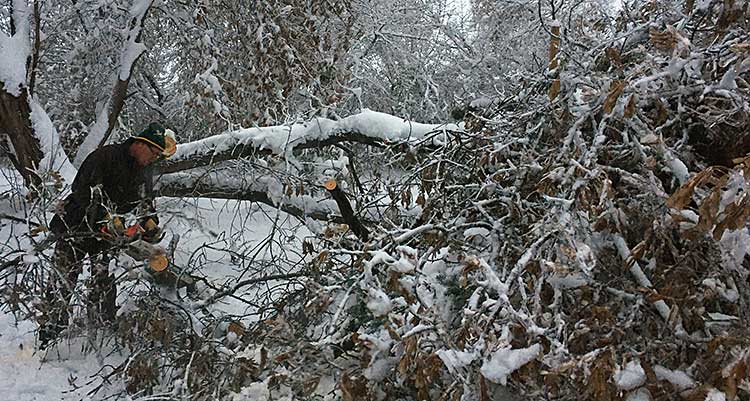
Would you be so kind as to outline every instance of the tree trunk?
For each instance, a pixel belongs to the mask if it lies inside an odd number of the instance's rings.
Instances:
[[[39,141],[34,135],[30,117],[30,108],[28,100],[28,94],[26,90],[22,90],[20,95],[16,97],[5,91],[4,85],[0,82],[0,134],[6,134],[10,141],[10,151],[8,155],[16,168],[21,173],[26,186],[30,188],[39,184],[41,180],[36,172],[43,155],[41,151]]]

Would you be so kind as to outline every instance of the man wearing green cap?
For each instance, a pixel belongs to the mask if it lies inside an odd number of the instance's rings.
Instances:
[[[90,316],[106,321],[114,321],[116,312],[116,287],[114,277],[109,274],[106,252],[111,246],[106,229],[110,216],[130,212],[138,207],[141,226],[147,228],[141,237],[146,240],[159,238],[158,220],[150,197],[152,186],[150,165],[159,159],[173,155],[176,146],[172,131],[164,129],[159,123],[152,123],[144,130],[119,144],[107,145],[97,149],[88,155],[80,167],[72,185],[71,193],[64,201],[62,211],[56,214],[50,224],[50,230],[59,237],[56,243],[54,258],[56,268],[48,284],[47,294],[49,309],[42,320],[39,339],[42,349],[68,325],[70,296],[82,269],[83,261],[87,253],[91,259],[92,286],[89,294],[88,311]],[[94,262],[95,257],[102,258],[100,262]]]

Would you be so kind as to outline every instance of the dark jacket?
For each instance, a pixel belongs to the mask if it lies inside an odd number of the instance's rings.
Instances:
[[[97,149],[87,156],[78,171],[72,185],[71,193],[65,200],[63,216],[55,215],[50,225],[51,231],[58,234],[68,231],[92,230],[97,232],[101,221],[108,212],[121,214],[129,212],[141,205],[144,212],[153,214],[152,199],[152,169],[139,167],[128,151],[132,139],[120,144],[107,145]],[[102,191],[92,190],[99,185]]]

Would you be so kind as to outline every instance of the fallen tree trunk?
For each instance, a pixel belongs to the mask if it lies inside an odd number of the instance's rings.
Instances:
[[[174,156],[158,169],[161,174],[171,173],[210,165],[229,160],[260,155],[286,155],[299,150],[324,147],[343,142],[356,142],[374,146],[381,146],[392,143],[429,141],[437,145],[447,142],[447,132],[463,132],[463,128],[455,124],[425,124],[413,122],[383,113],[366,110],[360,113],[337,121],[320,118],[301,124],[294,124],[290,126],[257,127],[209,137],[204,139],[179,145]]]

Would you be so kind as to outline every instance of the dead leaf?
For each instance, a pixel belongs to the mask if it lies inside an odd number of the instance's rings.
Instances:
[[[677,42],[677,39],[674,34],[670,30],[660,31],[654,28],[650,28],[649,33],[650,39],[656,48],[660,50],[670,50],[674,49]]]
[[[612,383],[609,382],[613,374],[613,368],[610,353],[605,352],[599,355],[591,368],[590,373],[587,379],[586,386],[587,393],[591,395],[593,400],[598,401],[611,401],[615,399],[616,392]]]
[[[722,390],[724,391],[728,400],[734,400],[737,396],[738,385],[744,380],[748,379],[748,362],[747,357],[734,362],[728,374],[725,379],[724,385]]]
[[[614,65],[618,68],[622,68],[623,65],[621,57],[620,51],[614,48],[610,47],[608,47],[605,51],[605,52],[609,59],[612,63]]]
[[[686,0],[684,7],[684,14],[687,15],[693,10],[694,6],[694,0]]]
[[[320,376],[314,376],[303,383],[303,392],[302,392],[306,397],[310,397],[318,386],[320,381]]]
[[[626,118],[630,118],[634,116],[636,110],[637,98],[636,94],[631,94],[628,101],[627,105],[625,107],[623,115]]]
[[[714,354],[721,346],[728,347],[732,347],[739,344],[743,344],[743,339],[733,336],[723,335],[714,338],[709,342],[707,346],[707,350],[709,354]]]
[[[339,381],[339,385],[342,394],[342,398],[346,401],[359,401],[367,399],[366,395],[367,393],[366,380],[362,377],[353,375],[352,373],[344,373]]]
[[[231,332],[235,334],[238,338],[241,338],[244,334],[246,330],[243,324],[239,321],[231,321],[228,326],[227,331],[227,332]]]
[[[34,237],[35,236],[41,233],[49,231],[48,230],[45,226],[41,225],[38,225],[30,229],[29,232],[30,236]]]
[[[618,99],[622,93],[626,85],[624,81],[620,80],[616,80],[611,84],[609,92],[604,102],[604,106],[603,106],[605,113],[611,113],[616,105]]]
[[[715,224],[719,210],[721,195],[720,189],[716,187],[706,199],[704,199],[699,209],[699,222],[695,229],[700,232],[705,232]]]
[[[656,109],[656,114],[654,123],[657,125],[663,125],[668,119],[669,115],[669,111],[661,100],[657,99],[654,101]]]
[[[725,230],[735,230],[744,227],[746,223],[750,218],[750,199],[747,195],[743,195],[739,203],[729,203],[722,214],[723,217],[720,223],[716,225],[713,234],[715,240],[720,240]]]
[[[407,190],[408,191],[403,191],[401,194],[401,202],[404,207],[409,207],[411,203],[412,199],[412,197],[411,192]]]
[[[737,54],[745,55],[749,55],[750,53],[750,43],[738,43],[730,46],[730,51],[731,51]]]
[[[423,191],[422,193],[421,191],[416,200],[416,204],[421,205],[419,206],[424,206],[426,202],[426,201]]]
[[[668,207],[679,210],[683,209],[691,202],[694,191],[696,187],[705,181],[711,178],[715,170],[713,167],[708,167],[691,178],[681,187],[667,199],[666,203]]]
[[[692,201],[692,197],[696,184],[696,180],[691,180],[681,187],[667,199],[666,203],[668,207],[679,210],[683,209]]]
[[[416,351],[416,336],[412,336],[407,338],[404,342],[405,348],[403,356],[399,362],[398,369],[399,373],[403,376],[408,376],[409,371],[414,359]]]
[[[593,306],[591,310],[592,319],[598,321],[600,324],[609,322],[613,320],[613,316],[609,309],[605,306]]]

